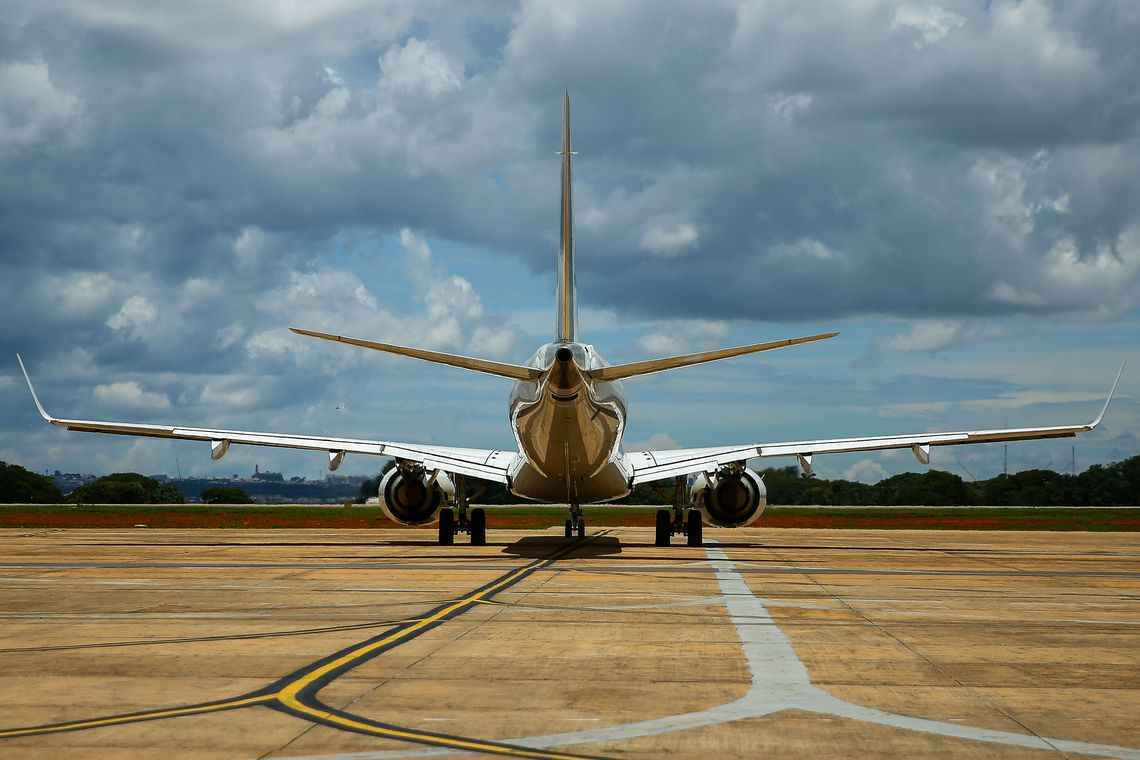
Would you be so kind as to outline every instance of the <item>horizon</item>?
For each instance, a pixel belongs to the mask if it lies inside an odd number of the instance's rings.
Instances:
[[[281,475],[286,485],[295,477],[302,477],[307,482],[341,479],[347,481],[371,479],[382,473],[383,464],[373,474],[358,473],[325,472],[317,476],[298,475],[276,470],[265,470],[244,475],[238,473],[182,474],[162,472],[110,471],[101,473],[73,471],[68,472],[56,469],[42,471],[28,468],[18,462],[4,462],[9,465],[15,464],[31,472],[51,478],[71,476],[97,478],[119,474],[135,474],[153,478],[161,477],[171,480],[234,480],[238,481],[255,480],[257,475]],[[1069,477],[1080,476],[1094,467],[1106,467],[1140,457],[1138,454],[1118,460],[1092,463],[1077,471],[1046,468],[1025,468],[998,473],[988,478],[974,478],[969,475],[935,466],[933,460],[929,466],[919,470],[906,470],[886,476],[874,481],[848,480],[841,476],[829,477],[820,475],[818,470],[803,478],[818,480],[840,480],[867,485],[875,485],[887,479],[903,474],[919,474],[938,471],[958,476],[965,482],[978,482],[995,478],[1004,474],[1012,476],[1022,473],[1041,470]],[[800,474],[800,468],[792,463],[781,464],[774,458],[769,460],[756,460],[769,464],[755,468],[762,477],[766,470],[793,470]]]

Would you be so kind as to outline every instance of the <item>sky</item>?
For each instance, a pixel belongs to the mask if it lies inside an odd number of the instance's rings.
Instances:
[[[38,470],[226,475],[267,468],[318,478],[326,472],[323,454],[235,446],[217,463],[205,444],[70,433],[41,423],[15,362],[20,351],[50,412],[64,416],[506,448],[514,445],[505,410],[509,381],[295,336],[289,325],[519,362],[554,335],[553,268],[558,239],[561,97],[568,90],[573,109],[577,267],[581,332],[612,362],[839,330],[838,339],[628,381],[627,450],[1080,422],[1094,417],[1122,359],[1132,361],[1102,428],[1075,441],[1077,469],[1140,454],[1140,4],[1133,2],[758,2],[304,2],[181,3],[8,0],[0,25],[0,357],[0,459]],[[816,474],[864,481],[924,468],[906,451],[816,458]],[[1000,445],[936,449],[933,464],[973,480],[1002,471]],[[1009,469],[1072,467],[1073,440],[1009,445]],[[349,455],[341,473],[372,474],[379,462]]]

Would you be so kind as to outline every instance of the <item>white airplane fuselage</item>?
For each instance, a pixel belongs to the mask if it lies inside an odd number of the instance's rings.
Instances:
[[[545,372],[539,380],[517,382],[510,397],[509,415],[522,463],[511,481],[511,491],[522,498],[577,504],[617,499],[629,493],[628,476],[620,464],[620,446],[625,427],[627,408],[619,381],[595,381],[585,373],[608,365],[591,345],[574,342],[555,342],[541,346],[526,364]]]

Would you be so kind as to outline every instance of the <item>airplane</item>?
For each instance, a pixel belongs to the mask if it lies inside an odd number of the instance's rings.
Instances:
[[[210,442],[211,459],[221,460],[232,443],[326,451],[329,471],[337,470],[348,453],[392,457],[397,464],[379,482],[379,503],[385,515],[400,525],[417,526],[438,523],[438,544],[451,545],[458,533],[468,533],[472,545],[486,544],[486,510],[469,506],[465,478],[498,482],[519,498],[568,504],[564,536],[584,537],[586,526],[582,505],[620,499],[641,483],[674,479],[674,506],[656,513],[655,545],[668,546],[673,535],[685,535],[688,546],[702,546],[704,524],[732,528],[753,525],[768,504],[765,483],[747,461],[758,458],[795,457],[805,475],[811,475],[814,455],[909,448],[920,463],[929,465],[932,447],[1074,436],[1095,429],[1104,417],[1124,369],[1123,363],[1099,415],[1088,424],[864,437],[625,452],[621,446],[628,416],[621,381],[662,371],[830,339],[839,333],[833,332],[614,365],[608,364],[593,345],[581,341],[578,328],[572,205],[572,160],[569,93],[564,97],[561,160],[561,203],[554,340],[541,346],[524,364],[501,362],[290,327],[298,335],[419,359],[513,380],[508,409],[516,446],[515,451],[462,448],[387,441],[57,418],[45,412],[20,357],[16,356],[40,416],[48,423],[77,431]]]

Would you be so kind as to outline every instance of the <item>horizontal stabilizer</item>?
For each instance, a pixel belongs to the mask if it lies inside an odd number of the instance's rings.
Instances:
[[[610,366],[590,370],[590,376],[597,380],[615,380],[734,357],[764,351],[828,339],[837,336],[837,331],[808,336],[695,353]]]
[[[416,358],[435,363],[439,363],[517,380],[535,380],[542,376],[542,371],[532,367],[481,359],[446,353],[354,338],[295,328],[289,329],[297,334],[350,345]]]

